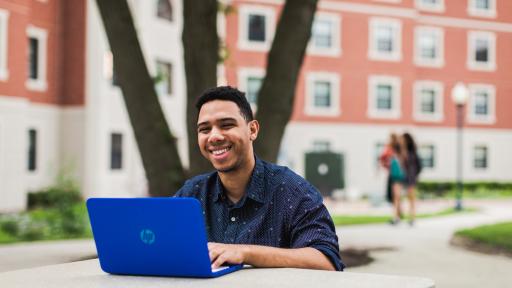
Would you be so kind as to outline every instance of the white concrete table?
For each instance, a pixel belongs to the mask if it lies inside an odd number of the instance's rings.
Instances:
[[[400,287],[423,288],[436,287],[431,279],[422,278],[343,272],[334,272],[299,269],[263,269],[247,268],[218,278],[210,279],[159,277],[119,276],[106,274],[101,270],[97,259],[85,261],[0,273],[0,287],[12,288],[23,287],[56,288],[83,287],[107,288],[112,287],[146,287],[150,288],[165,287],[188,287],[199,288],[206,287],[211,288],[242,287],[246,288],[257,287],[289,287],[298,288],[305,287],[309,288],[324,287],[334,288],[367,287]]]

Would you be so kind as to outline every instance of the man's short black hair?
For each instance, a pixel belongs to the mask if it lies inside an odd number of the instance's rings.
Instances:
[[[233,87],[229,86],[220,86],[218,87],[210,88],[203,92],[203,94],[197,99],[196,103],[196,107],[199,112],[202,106],[206,103],[215,100],[220,100],[231,101],[235,103],[239,108],[240,112],[244,119],[248,122],[254,120],[253,113],[251,107],[246,98],[244,93]]]

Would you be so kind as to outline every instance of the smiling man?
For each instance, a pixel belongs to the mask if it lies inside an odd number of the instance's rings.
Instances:
[[[237,264],[243,263],[259,267],[288,267],[343,271],[344,266],[340,259],[338,241],[332,220],[323,204],[319,192],[307,181],[287,168],[260,160],[254,154],[253,143],[256,139],[260,128],[243,93],[233,87],[225,86],[207,90],[199,98],[196,105],[199,112],[197,126],[199,148],[203,156],[210,161],[216,171],[192,178],[177,192],[176,197],[194,197],[200,201],[205,215],[208,237],[208,246],[213,269],[225,263]]]

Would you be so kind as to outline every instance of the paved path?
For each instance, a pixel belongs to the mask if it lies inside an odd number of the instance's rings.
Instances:
[[[480,207],[482,212],[418,220],[413,228],[404,223],[396,227],[385,224],[342,227],[336,228],[343,248],[389,248],[388,250],[372,251],[370,255],[376,260],[370,265],[346,269],[350,272],[359,272],[424,277],[434,279],[438,287],[509,287],[512,282],[512,259],[501,256],[485,255],[450,246],[449,241],[454,231],[466,227],[512,219],[512,200],[504,201],[466,201],[466,205]],[[95,247],[92,240],[72,240],[68,241],[45,242],[9,245],[0,245],[0,272],[79,260],[95,255]],[[386,206],[372,207],[364,202],[348,203],[329,204],[330,211],[340,214],[383,214],[390,213],[390,207]],[[422,213],[438,211],[451,206],[453,201],[421,202],[418,209]]]
[[[487,223],[493,223],[506,220],[512,221],[512,200],[484,202],[480,201],[466,202],[469,206],[477,206],[481,208],[481,212],[419,220],[414,227],[409,227],[405,222],[398,226],[384,225],[373,225],[345,227],[338,227],[337,232],[343,247],[366,248],[387,248],[391,249],[371,252],[370,256],[376,260],[368,266],[350,268],[346,271],[414,276],[431,278],[435,281],[437,287],[511,287],[512,279],[512,259],[502,256],[486,255],[451,246],[449,242],[455,230]]]

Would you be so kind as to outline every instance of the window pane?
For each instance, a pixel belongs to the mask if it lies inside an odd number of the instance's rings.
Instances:
[[[28,75],[30,79],[38,79],[38,53],[39,43],[38,39],[34,38],[29,38],[29,75]]]
[[[381,26],[376,29],[377,44],[377,50],[381,52],[392,52],[393,50],[393,38],[392,40],[393,32],[392,27],[386,26]]]
[[[30,128],[28,137],[29,135],[28,160],[28,170],[31,171],[35,171],[37,168],[37,132],[35,129],[31,129]]]
[[[172,64],[167,62],[161,61],[157,61],[156,65],[157,71],[156,81],[155,81],[159,88],[158,88],[163,95],[167,95],[172,94]]]
[[[475,0],[476,8],[481,9],[487,10],[490,9],[490,5],[489,0]]]
[[[421,92],[421,112],[424,113],[434,113],[435,111],[435,91],[431,89],[423,89]]]
[[[172,21],[173,19],[172,12],[172,6],[169,0],[158,0],[157,9],[157,16],[160,18],[165,19],[169,21]]]
[[[475,110],[475,114],[480,115],[487,115],[488,113],[488,95],[487,93],[483,91],[479,91],[479,92],[475,94],[475,107],[474,105]]]
[[[266,38],[265,29],[265,17],[266,16],[262,15],[251,14],[250,16],[249,14],[249,34],[248,32],[249,41],[264,42]]]
[[[122,158],[123,154],[122,147],[122,134],[118,133],[112,133],[111,136],[111,169],[114,170],[118,170],[122,169]]]
[[[419,147],[418,152],[420,159],[422,167],[427,168],[434,168],[435,166],[435,160],[434,156],[435,152],[435,149],[433,145],[423,145]]]
[[[475,45],[476,48],[475,53],[475,57],[476,61],[481,62],[487,62],[488,60],[488,41],[487,41],[483,39],[477,39]]]
[[[318,81],[314,83],[314,106],[317,107],[330,107],[331,103],[331,83],[324,81]]]
[[[487,147],[483,146],[478,146],[474,148],[474,168],[487,168],[488,163],[487,162],[487,157],[488,151]]]
[[[263,79],[261,77],[249,76],[247,79],[247,91],[246,93],[248,101],[251,104],[257,104],[257,98],[262,82]]]
[[[420,40],[420,54],[422,58],[427,58],[432,59],[436,58],[436,39],[435,35],[431,33],[429,33],[421,35],[419,42]]]
[[[330,21],[322,20],[315,20],[314,24],[313,25],[313,42],[316,47],[328,48],[332,46],[332,24]]]
[[[392,89],[391,85],[384,84],[380,84],[378,85],[377,86],[377,109],[382,110],[391,110],[392,108]]]

